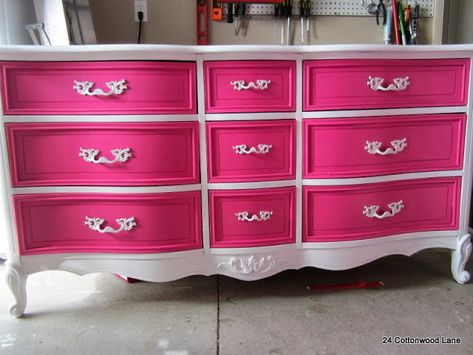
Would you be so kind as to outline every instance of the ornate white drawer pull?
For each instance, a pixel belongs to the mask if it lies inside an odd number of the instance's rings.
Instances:
[[[250,82],[246,85],[244,80],[239,80],[237,81],[232,81],[230,84],[233,86],[234,90],[240,91],[243,90],[247,90],[251,88],[257,89],[260,90],[266,90],[268,89],[271,82],[270,80],[256,80],[256,85],[254,82]]]
[[[102,96],[121,95],[127,88],[126,81],[127,80],[123,79],[119,81],[111,81],[104,84],[109,88],[109,92],[104,92],[102,89],[98,88],[91,91],[91,90],[95,84],[94,82],[84,81],[78,81],[74,80],[74,84],[73,89],[77,91],[80,95],[89,96]]]
[[[119,233],[123,231],[131,231],[136,225],[135,218],[133,217],[116,219],[116,222],[120,225],[119,229],[115,229],[109,226],[105,227],[106,228],[101,229],[101,225],[103,224],[105,220],[101,218],[97,218],[85,216],[85,224],[91,229],[96,231],[100,233]]]
[[[382,147],[382,142],[374,141],[370,142],[366,140],[366,144],[364,148],[369,154],[376,155],[376,154],[381,155],[386,155],[397,154],[403,151],[407,146],[407,139],[405,138],[401,138],[403,139],[394,140],[390,142],[392,148],[387,148],[386,150],[382,151],[380,149],[381,145]]]
[[[250,217],[249,212],[245,211],[243,212],[239,212],[235,213],[235,215],[239,221],[256,222],[266,221],[270,219],[272,214],[273,214],[273,211],[260,211],[259,214],[260,215],[254,214]]]
[[[100,151],[92,148],[82,148],[81,146],[79,156],[83,158],[86,162],[90,162],[96,164],[106,164],[123,163],[133,156],[131,155],[130,148],[120,149],[116,149],[110,150],[115,159],[111,160],[105,157],[101,157],[97,159],[96,158]]]
[[[377,91],[401,91],[406,89],[409,85],[410,84],[408,76],[404,77],[398,77],[393,79],[393,83],[390,84],[386,87],[382,86],[385,80],[384,78],[377,77],[373,77],[369,76],[368,79],[367,84],[372,90]]]
[[[403,200],[399,200],[401,201],[394,202],[387,205],[390,210],[391,211],[385,211],[381,216],[377,213],[380,207],[379,205],[364,206],[363,214],[367,217],[370,218],[375,218],[382,219],[395,216],[397,214],[404,208]]]
[[[248,154],[254,154],[252,153],[259,154],[268,154],[270,150],[272,147],[272,145],[264,144],[258,144],[258,148],[254,147],[251,147],[248,149],[247,145],[243,144],[239,145],[233,146],[232,147],[235,151],[236,154],[241,154],[239,155]]]

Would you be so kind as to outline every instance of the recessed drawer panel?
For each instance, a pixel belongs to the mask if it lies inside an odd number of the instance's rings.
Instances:
[[[466,116],[462,114],[444,114],[437,115],[399,116],[346,119],[323,119],[305,120],[304,125],[304,178],[327,178],[369,176],[377,175],[440,170],[459,170],[463,168],[464,137],[466,121]]]
[[[180,122],[172,123],[163,122],[159,123],[70,123],[6,124],[7,130],[13,186],[79,185],[162,185],[198,183],[200,179],[199,170],[198,122]]]
[[[304,204],[303,242],[322,242],[364,239],[413,232],[418,232],[440,230],[453,230],[458,229],[461,177],[452,178],[438,178],[343,186],[307,186],[303,188]]]
[[[294,61],[224,61],[220,62],[204,62],[205,77],[206,113],[267,112],[286,112],[295,111],[295,73],[296,65]]]
[[[295,120],[248,122],[215,122],[207,123],[209,182],[252,181],[275,180],[294,179],[295,175]]]
[[[21,255],[31,254],[73,252],[128,253],[144,253],[177,251],[201,248],[201,204],[200,191],[154,194],[50,194],[16,195],[14,200]]]
[[[351,109],[415,107],[442,106],[459,106],[466,105],[468,94],[468,82],[470,63],[468,59],[409,60],[361,60],[316,60],[304,62],[304,84],[303,107],[304,111]]]
[[[231,248],[244,247],[265,246],[292,243],[295,241],[295,188],[291,187],[270,189],[227,191],[209,191],[211,247],[226,247]]]
[[[140,61],[136,62],[8,62],[2,63],[2,74],[3,108],[5,114],[77,114],[81,115],[102,114],[196,114],[195,94],[196,90],[195,79],[195,63],[187,62],[152,62]]]

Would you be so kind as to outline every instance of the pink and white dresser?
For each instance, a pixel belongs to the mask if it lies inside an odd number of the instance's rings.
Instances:
[[[204,47],[127,45],[60,48],[0,47],[2,186],[2,237],[9,240],[6,280],[16,299],[9,312],[16,318],[24,314],[26,303],[26,281],[29,274],[47,270],[62,270],[80,274],[102,271],[153,282],[169,281],[191,275],[221,274],[245,280],[257,280],[288,269],[297,269],[308,266],[332,270],[352,268],[391,254],[410,255],[426,248],[444,248],[452,250],[452,274],[457,283],[466,283],[471,276],[464,268],[472,249],[468,224],[472,186],[472,45],[407,47],[367,46],[222,46]]]

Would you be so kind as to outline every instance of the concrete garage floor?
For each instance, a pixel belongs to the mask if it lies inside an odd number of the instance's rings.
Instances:
[[[326,355],[357,354],[473,354],[473,284],[461,285],[454,282],[450,274],[450,252],[443,250],[423,251],[411,257],[391,256],[352,270],[336,272],[307,268],[297,271],[287,271],[267,279],[253,282],[245,282],[221,276],[204,277],[196,276],[168,283],[142,283],[129,284],[110,274],[93,274],[80,277],[68,273],[55,271],[36,274],[29,277],[27,315],[22,319],[14,319],[7,314],[7,307],[12,298],[4,283],[0,283],[0,354],[156,354],[175,355],[198,354],[322,354]],[[396,336],[407,337],[435,337],[440,336],[461,338],[461,345],[405,345],[383,344],[383,337],[392,337],[393,343]],[[317,284],[332,284],[379,280],[385,282],[385,287],[379,289],[307,291],[305,286]],[[471,260],[467,269],[473,271]],[[2,264],[0,271],[3,277],[4,269]]]

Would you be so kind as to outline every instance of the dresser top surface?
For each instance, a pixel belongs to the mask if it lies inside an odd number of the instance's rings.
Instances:
[[[54,47],[23,45],[0,46],[0,60],[121,60],[144,59],[156,60],[177,57],[191,58],[199,55],[237,57],[243,55],[266,56],[270,54],[276,55],[295,54],[328,58],[334,58],[351,56],[358,57],[397,57],[401,58],[446,57],[473,57],[473,44],[451,45],[388,46],[384,45],[371,45],[355,44],[333,45],[286,46],[276,45],[234,45],[198,46],[146,44],[147,45],[125,44],[114,45],[108,44],[106,45],[62,46]]]

